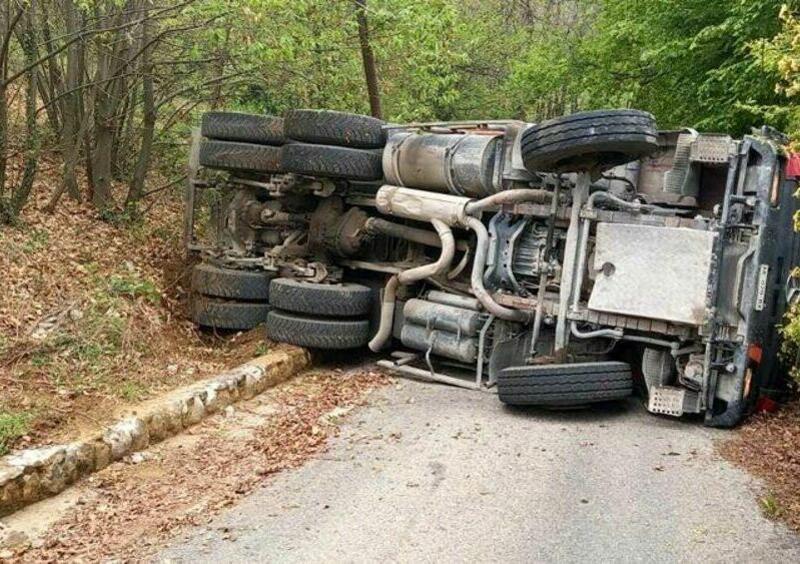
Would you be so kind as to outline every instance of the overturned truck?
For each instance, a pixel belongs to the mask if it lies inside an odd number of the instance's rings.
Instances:
[[[628,109],[583,112],[535,124],[509,120],[388,125],[374,118],[324,110],[293,110],[282,118],[225,112],[207,113],[193,139],[187,200],[186,237],[188,248],[202,257],[192,276],[192,317],[197,324],[218,329],[246,329],[264,323],[269,339],[320,349],[369,348],[386,356],[378,364],[400,374],[478,389],[496,390],[501,401],[509,405],[571,406],[624,398],[638,388],[650,412],[667,415],[702,414],[708,425],[728,427],[738,423],[781,378],[777,329],[793,291],[791,272],[798,263],[798,240],[793,231],[795,181],[787,177],[782,135],[766,127],[740,140],[690,130],[658,131],[652,114]],[[210,225],[198,226],[201,202],[213,201]]]

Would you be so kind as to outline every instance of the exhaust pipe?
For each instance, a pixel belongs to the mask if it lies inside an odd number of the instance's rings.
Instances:
[[[544,190],[522,189],[504,191],[479,200],[456,196],[429,192],[384,184],[376,195],[376,207],[383,213],[411,219],[431,221],[441,241],[442,254],[436,262],[411,269],[392,276],[385,288],[382,302],[379,330],[368,345],[371,350],[377,352],[382,349],[391,337],[396,299],[396,293],[399,285],[407,285],[445,272],[453,261],[456,245],[450,226],[458,225],[465,226],[475,232],[477,239],[476,249],[471,277],[471,289],[482,306],[491,314],[500,319],[517,322],[527,322],[532,318],[530,313],[505,307],[497,303],[485,288],[483,280],[489,245],[488,231],[478,217],[485,211],[501,205],[534,201],[542,203],[551,201],[554,195]],[[374,227],[389,229],[387,225],[375,223]],[[413,233],[422,242],[421,233]],[[411,235],[411,231],[407,231],[405,235]]]
[[[474,231],[477,237],[476,251],[471,276],[471,285],[473,293],[487,311],[491,314],[501,319],[517,322],[526,322],[530,320],[530,314],[524,311],[512,309],[502,306],[496,302],[485,288],[483,279],[489,244],[489,237],[487,229],[479,219],[472,217],[468,217],[465,222],[469,228]]]
[[[446,223],[438,219],[434,219],[430,221],[436,230],[441,242],[442,253],[436,262],[410,269],[392,276],[385,289],[381,308],[380,323],[379,329],[368,345],[371,351],[377,352],[381,350],[390,339],[393,327],[397,288],[401,285],[407,285],[443,273],[448,270],[455,255],[455,239],[451,229]]]

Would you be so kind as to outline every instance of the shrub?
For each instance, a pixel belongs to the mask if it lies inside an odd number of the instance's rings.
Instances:
[[[31,418],[31,414],[24,412],[10,412],[0,411],[0,455],[6,454],[9,450],[11,443],[16,439],[23,435],[28,431]]]

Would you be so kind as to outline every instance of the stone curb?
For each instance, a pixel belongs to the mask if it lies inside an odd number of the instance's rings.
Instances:
[[[240,400],[251,398],[290,378],[310,364],[310,355],[303,349],[295,347],[261,356],[243,365],[214,377],[177,390],[145,404],[130,416],[117,421],[96,434],[72,443],[25,450],[0,458],[0,517],[4,517],[25,506],[57,494],[82,477],[100,470],[129,454],[177,434],[208,416]]]

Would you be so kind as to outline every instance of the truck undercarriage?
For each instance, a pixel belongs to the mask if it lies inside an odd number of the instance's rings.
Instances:
[[[572,406],[627,397],[638,387],[650,412],[669,415],[702,414],[709,425],[728,427],[739,422],[780,378],[778,324],[784,315],[792,268],[798,264],[798,243],[793,231],[795,181],[786,177],[782,135],[765,128],[740,140],[690,131],[658,131],[652,115],[635,110],[608,110],[578,113],[538,124],[506,121],[388,125],[372,118],[321,110],[295,110],[280,118],[220,112],[207,114],[192,144],[186,225],[187,247],[204,258],[193,274],[193,320],[216,329],[246,329],[264,322],[270,339],[321,349],[369,348],[387,357],[378,364],[399,374],[496,392],[502,402],[514,405]],[[209,225],[198,226],[203,202],[212,201]]]

